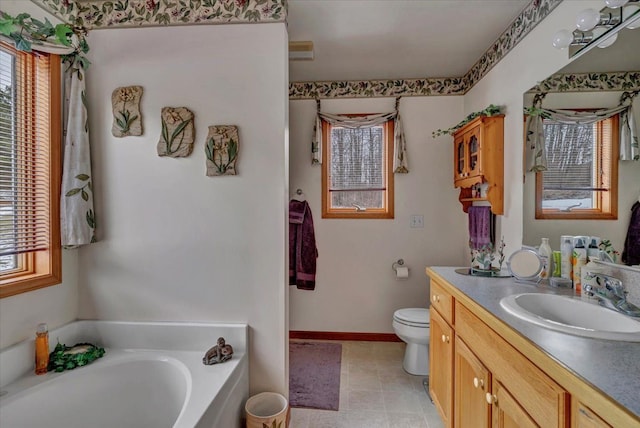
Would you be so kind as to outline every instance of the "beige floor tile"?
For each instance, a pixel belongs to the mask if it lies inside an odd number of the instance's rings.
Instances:
[[[390,428],[428,428],[428,426],[425,417],[421,414],[399,413],[390,413],[386,413],[387,417],[387,422]]]
[[[309,409],[291,408],[290,428],[308,428],[311,411]]]
[[[388,428],[386,413],[380,411],[376,412],[370,411],[349,411],[345,413],[345,421],[348,428]]]
[[[347,410],[379,410],[383,409],[383,400],[382,391],[356,390],[349,390],[348,397],[348,406]]]
[[[375,370],[368,371],[357,371],[349,373],[349,384],[348,388],[351,390],[381,390],[381,383],[378,372]]]
[[[409,391],[405,391],[385,390],[383,392],[383,396],[385,411],[392,413],[407,413],[424,414],[423,405],[422,401],[426,399],[426,395],[417,393],[411,390]]]

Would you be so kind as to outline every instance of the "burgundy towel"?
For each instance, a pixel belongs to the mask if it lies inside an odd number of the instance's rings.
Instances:
[[[632,213],[626,238],[622,255],[622,262],[628,265],[633,265],[640,264],[640,201],[634,203],[632,207]]]
[[[298,289],[311,290],[315,289],[316,259],[318,255],[315,240],[315,235],[312,216],[310,208],[306,201],[291,200],[289,204],[289,285],[296,285]]]
[[[479,249],[492,243],[491,234],[491,214],[490,207],[486,206],[472,206],[468,208],[469,224],[470,245],[472,249]]]

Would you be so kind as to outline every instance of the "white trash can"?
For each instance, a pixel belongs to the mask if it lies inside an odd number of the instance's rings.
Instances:
[[[247,421],[247,428],[288,428],[289,424],[289,407],[287,399],[283,395],[272,392],[263,392],[249,398],[245,405],[245,410]]]

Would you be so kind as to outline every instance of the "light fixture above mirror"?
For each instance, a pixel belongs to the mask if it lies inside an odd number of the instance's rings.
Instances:
[[[576,21],[576,29],[572,31],[566,30],[560,30],[553,35],[552,45],[558,49],[569,48],[569,57],[572,58],[585,52],[595,45],[601,48],[605,48],[612,45],[617,39],[617,33],[624,28],[635,29],[640,27],[640,0],[603,0],[606,6],[599,11],[592,9],[585,9],[578,14]]]

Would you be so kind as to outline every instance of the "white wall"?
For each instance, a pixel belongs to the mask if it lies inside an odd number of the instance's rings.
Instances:
[[[560,29],[574,29],[576,15],[582,10],[590,7],[598,10],[602,8],[602,2],[594,0],[573,0],[563,2],[548,16],[480,81],[464,96],[464,108],[465,114],[483,109],[490,104],[505,106],[506,115],[504,125],[505,139],[504,143],[505,159],[504,165],[505,187],[505,215],[498,218],[500,234],[505,237],[507,255],[521,247],[523,234],[523,93],[564,66],[569,62],[567,50],[557,50],[550,45],[553,34]]]
[[[23,340],[35,337],[35,330],[38,323],[46,322],[52,329],[75,319],[77,315],[78,289],[77,284],[77,257],[76,250],[63,250],[62,257],[62,272],[63,280],[61,284],[5,298],[0,300],[0,349],[4,348]],[[39,20],[45,17],[56,24],[59,20],[48,14],[31,2],[3,0],[1,8],[5,12],[15,16],[26,11]]]
[[[88,75],[88,94],[93,146],[93,160],[97,218],[100,230],[99,242],[81,251],[79,261],[81,282],[79,318],[119,320],[187,320],[249,323],[251,392],[267,390],[287,393],[286,276],[286,217],[288,174],[288,148],[287,133],[288,103],[287,36],[285,24],[264,24],[173,27],[93,31],[89,37],[92,65]],[[195,113],[195,147],[189,158],[160,158],[155,150],[161,130],[160,111],[163,106],[186,106]],[[239,127],[240,144],[237,176],[205,177],[204,145],[209,125],[234,124]],[[118,86],[141,85],[144,89],[141,105],[144,122],[143,137],[114,138],[112,134],[111,92]]]
[[[523,220],[524,227],[523,236],[523,243],[527,245],[539,245],[542,237],[550,237],[550,245],[555,249],[560,249],[560,235],[584,235],[599,236],[610,240],[614,248],[622,252],[631,215],[631,207],[640,195],[640,162],[634,161],[618,161],[618,220],[597,221],[591,220],[535,220],[535,173],[527,171],[524,185]],[[550,93],[545,97],[543,105],[547,108],[560,109],[565,108],[596,108],[613,107],[617,105],[622,92],[604,92],[559,93]],[[636,123],[640,123],[640,100],[635,99],[634,109],[636,114]],[[525,105],[531,105],[532,97],[528,93],[525,99]]]
[[[290,330],[392,333],[392,318],[394,310],[405,307],[428,307],[428,283],[424,268],[430,265],[465,265],[468,251],[466,217],[458,200],[459,190],[453,187],[452,139],[449,135],[432,139],[431,131],[455,125],[463,115],[461,96],[444,97],[406,97],[401,100],[400,107],[408,148],[410,174],[395,174],[395,220],[321,219],[321,166],[311,166],[310,139],[315,118],[316,104],[313,100],[290,101],[291,144],[290,189],[292,195],[298,187],[302,189],[313,213],[318,252],[316,291],[303,291],[290,286]],[[393,110],[395,100],[391,98],[322,100],[322,111],[336,113],[373,113]],[[401,257],[410,269],[410,278],[405,281],[395,280],[391,264]],[[412,214],[424,215],[425,228],[409,228],[409,221]]]

